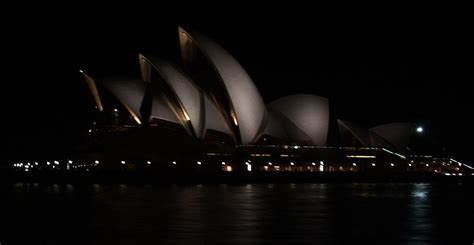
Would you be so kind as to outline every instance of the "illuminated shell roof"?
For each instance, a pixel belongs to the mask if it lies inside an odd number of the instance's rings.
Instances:
[[[238,126],[240,133],[240,137],[242,144],[249,144],[255,141],[261,127],[265,114],[265,105],[257,88],[247,73],[237,61],[225,50],[219,45],[212,40],[197,32],[186,30],[180,26],[179,31],[180,46],[182,50],[189,50],[189,45],[194,45],[202,51],[217,74],[224,87],[231,105],[231,110],[230,114],[234,116],[233,120]],[[182,52],[184,57],[186,52]]]
[[[308,140],[308,136],[312,145],[321,146],[326,146],[329,124],[329,106],[328,101],[326,98],[314,95],[302,94],[298,94],[281,98],[269,104],[269,109],[281,115],[287,120],[285,128],[289,136],[293,140],[300,140],[304,142]]]

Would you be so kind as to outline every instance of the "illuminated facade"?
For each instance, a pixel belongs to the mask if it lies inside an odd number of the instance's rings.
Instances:
[[[236,145],[250,145],[259,143],[265,136],[280,142],[320,146],[326,146],[329,123],[329,104],[327,99],[319,96],[302,94],[285,97],[265,105],[259,91],[248,74],[230,54],[212,40],[197,32],[186,30],[180,27],[178,31],[183,61],[182,67],[164,60],[139,54],[139,61],[142,79],[104,79],[96,82],[90,75],[83,73],[99,110],[104,112],[104,105],[110,101],[102,98],[106,93],[118,100],[138,125],[142,124],[157,125],[157,120],[165,121],[183,128],[190,136],[204,140],[209,132],[215,132],[229,139]]]
[[[183,64],[174,64],[165,60],[138,54],[142,78],[124,79],[97,79],[81,71],[90,89],[98,111],[98,118],[89,131],[92,137],[118,132],[127,136],[121,142],[119,137],[103,140],[100,147],[116,154],[108,162],[121,162],[123,166],[135,162],[146,162],[145,167],[156,161],[167,167],[181,166],[184,161],[190,166],[204,169],[210,166],[226,172],[242,171],[323,172],[419,171],[434,171],[441,174],[457,174],[467,169],[467,165],[454,166],[453,159],[412,157],[407,149],[414,126],[409,123],[391,123],[367,129],[346,121],[336,120],[337,141],[332,146],[328,146],[331,124],[328,99],[316,95],[300,94],[287,96],[265,104],[256,85],[235,58],[211,39],[197,32],[179,27],[178,32]],[[122,161],[125,156],[133,160]]]

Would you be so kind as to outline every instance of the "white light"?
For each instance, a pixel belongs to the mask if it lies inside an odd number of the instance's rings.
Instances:
[[[31,165],[29,162],[27,164],[28,166]]]
[[[294,166],[294,163],[292,162],[289,163],[291,164],[289,165]]]
[[[89,129],[88,132],[91,133],[92,131],[92,129]]]
[[[413,165],[411,163],[407,165],[411,167]]]
[[[172,164],[176,165],[177,164],[176,161],[173,161]]]
[[[416,128],[416,130],[418,133],[422,133],[424,129],[422,129],[424,128],[420,126]]]
[[[323,172],[324,170],[324,166],[322,165],[319,166],[319,171]]]
[[[459,177],[460,176],[464,175],[462,173],[458,173]]]
[[[390,166],[394,167],[394,164],[392,163],[391,162]]]
[[[221,162],[222,166],[223,165],[227,164],[225,162]]]
[[[30,171],[26,168],[25,171],[26,172]]]
[[[84,71],[81,69],[78,71],[83,74],[84,74]]]
[[[38,162],[35,162],[35,165],[38,165]]]
[[[324,164],[324,162],[322,161],[320,161],[320,165],[323,166]]]
[[[252,171],[252,167],[249,163],[247,166],[247,171],[250,171],[248,172]]]
[[[95,164],[99,164],[99,161],[97,160],[95,160]]]
[[[462,163],[458,163],[459,166],[462,166]]]
[[[374,163],[370,164],[375,167],[377,165]]]
[[[151,161],[147,161],[147,164],[150,165],[151,163]]]
[[[117,110],[115,107],[114,112],[118,112],[118,108]]]
[[[426,164],[426,167],[429,167],[429,164]]]
[[[47,165],[50,165],[50,162],[48,160]]]
[[[450,176],[452,174],[448,173],[445,173],[446,176]]]
[[[299,149],[301,147],[297,145],[292,148],[296,149]]]
[[[121,164],[126,164],[126,162],[125,161],[121,161]]]
[[[71,164],[73,163],[72,160],[69,160],[68,163]]]
[[[271,166],[273,164],[271,162],[267,162],[269,163],[267,164]]]
[[[58,165],[60,163],[58,161],[54,161],[54,163]]]
[[[27,166],[26,164],[25,168],[29,168],[28,164]]]
[[[312,165],[315,166],[317,164],[313,162],[312,161]]]
[[[203,164],[199,161],[197,161],[197,164],[199,165]]]
[[[247,165],[251,164],[249,162],[245,162],[246,166]]]
[[[357,164],[356,163],[352,163],[353,166],[357,166]]]

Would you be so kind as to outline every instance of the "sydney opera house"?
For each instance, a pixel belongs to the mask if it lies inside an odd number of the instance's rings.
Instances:
[[[425,172],[442,175],[471,175],[472,167],[449,158],[437,158],[430,156],[418,155],[407,148],[416,129],[412,123],[395,122],[367,128],[330,116],[328,98],[309,94],[295,94],[266,103],[249,75],[234,57],[214,41],[196,31],[179,27],[178,32],[181,55],[180,64],[142,54],[138,55],[141,77],[131,78],[98,78],[86,71],[81,71],[91,92],[91,104],[96,103],[96,116],[88,132],[88,142],[80,150],[80,157],[73,161],[85,163],[78,167],[106,165],[110,168],[144,169],[149,168],[188,171],[263,172],[369,172],[388,173]],[[330,135],[335,136],[336,140],[328,140]],[[75,169],[79,166],[67,166]]]

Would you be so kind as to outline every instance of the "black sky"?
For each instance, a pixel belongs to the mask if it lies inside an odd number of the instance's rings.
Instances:
[[[67,149],[76,142],[78,132],[86,127],[91,118],[93,101],[77,70],[84,69],[95,75],[116,75],[139,76],[137,54],[141,52],[173,60],[179,57],[177,25],[185,25],[208,35],[230,52],[250,74],[267,103],[282,96],[298,93],[308,93],[329,97],[333,117],[354,121],[366,126],[397,121],[409,121],[423,124],[428,129],[425,136],[456,158],[474,161],[470,153],[474,134],[472,114],[474,102],[473,48],[468,19],[440,12],[428,16],[416,11],[388,13],[389,6],[376,14],[337,9],[328,10],[310,6],[280,6],[270,9],[236,8],[230,3],[222,3],[213,10],[203,11],[197,8],[181,9],[177,6],[128,8],[128,5],[102,7],[87,5],[77,9],[70,7],[60,10],[46,9],[30,12],[20,11],[16,20],[27,17],[28,21],[21,22],[10,19],[4,29],[4,41],[3,102],[4,110],[2,120],[6,140],[1,150],[12,156],[20,156],[30,152],[53,152],[58,149]]]

